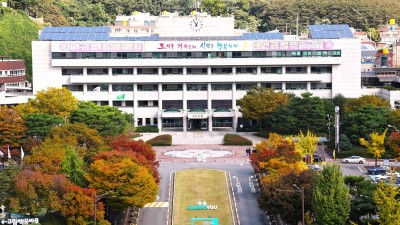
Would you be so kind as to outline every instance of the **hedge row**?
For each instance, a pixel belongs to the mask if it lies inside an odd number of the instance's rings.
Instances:
[[[247,146],[252,145],[252,141],[239,135],[233,134],[226,134],[224,137],[224,145],[230,145],[243,146]]]
[[[158,127],[156,126],[139,126],[141,127],[136,127],[135,132],[142,133],[158,133],[159,131]]]
[[[153,146],[171,146],[172,144],[172,136],[168,134],[164,134],[166,135],[160,135],[148,140],[147,143]]]

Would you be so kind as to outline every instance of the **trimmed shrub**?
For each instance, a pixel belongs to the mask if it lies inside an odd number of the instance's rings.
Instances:
[[[172,136],[168,134],[164,134],[166,135],[160,135],[146,141],[149,144],[153,146],[171,146],[172,144]]]
[[[224,145],[228,145],[245,146],[252,145],[252,141],[239,135],[233,134],[226,134],[224,137]]]
[[[142,133],[158,133],[159,131],[158,127],[156,126],[139,126],[141,127],[136,127],[135,132]]]

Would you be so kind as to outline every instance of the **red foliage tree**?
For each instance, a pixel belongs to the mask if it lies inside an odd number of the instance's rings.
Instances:
[[[122,151],[132,151],[137,153],[145,157],[148,161],[153,162],[157,161],[156,160],[156,153],[152,146],[148,144],[142,140],[137,141],[130,139],[132,138],[128,135],[119,135],[112,141],[109,144],[112,149]]]

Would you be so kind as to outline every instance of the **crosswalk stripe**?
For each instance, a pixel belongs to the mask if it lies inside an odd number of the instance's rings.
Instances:
[[[155,207],[168,207],[169,205],[169,203],[167,202],[153,202],[151,203],[147,203],[144,207],[144,208]]]

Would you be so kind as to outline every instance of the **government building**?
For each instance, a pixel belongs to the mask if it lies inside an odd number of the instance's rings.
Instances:
[[[132,16],[119,16],[113,27],[46,27],[40,34],[40,39],[32,42],[33,80],[33,93],[51,87],[66,87],[81,101],[92,101],[98,104],[115,106],[126,112],[134,114],[136,126],[154,125],[162,131],[171,130],[189,131],[194,130],[214,131],[221,129],[236,129],[241,116],[236,101],[246,94],[246,90],[257,86],[281,90],[299,95],[304,92],[310,92],[319,97],[329,99],[340,93],[347,97],[359,97],[363,92],[361,86],[361,40],[354,38],[347,25],[310,25],[308,36],[285,35],[276,31],[265,33],[251,33],[241,30],[234,30],[234,17],[212,17],[204,13],[194,13],[187,17],[165,12],[158,16],[135,12]]]

